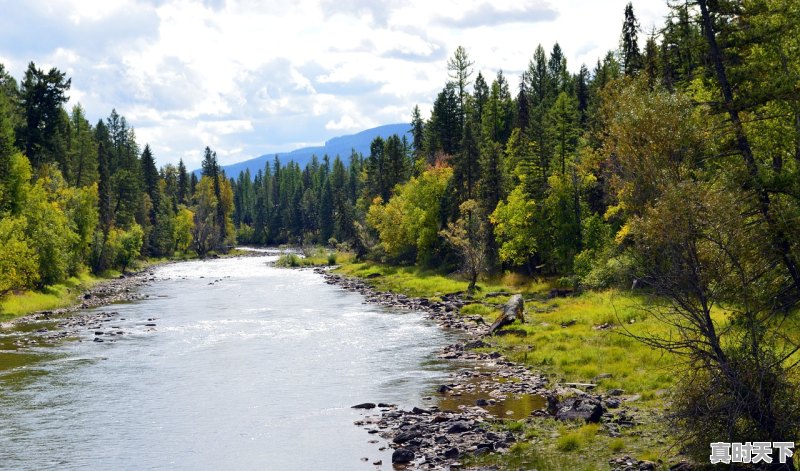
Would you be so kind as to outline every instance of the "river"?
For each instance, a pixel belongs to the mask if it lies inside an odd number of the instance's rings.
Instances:
[[[320,275],[307,270],[278,269],[267,264],[274,256],[173,263],[154,269],[155,280],[140,290],[148,299],[96,309],[116,313],[101,325],[86,329],[75,338],[44,347],[12,348],[9,339],[24,339],[30,326],[0,333],[0,417],[0,469],[27,470],[56,469],[117,469],[358,470],[391,469],[391,449],[379,451],[387,443],[352,423],[362,416],[350,406],[363,402],[390,402],[406,407],[424,404],[423,397],[447,376],[447,366],[436,359],[435,352],[452,338],[420,313],[392,310],[364,304],[362,296],[326,284]],[[371,464],[382,459],[383,467]]]

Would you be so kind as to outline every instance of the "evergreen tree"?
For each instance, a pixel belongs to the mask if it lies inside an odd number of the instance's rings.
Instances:
[[[76,105],[73,109],[70,121],[71,125],[71,137],[70,141],[71,147],[69,160],[72,166],[70,173],[72,175],[75,186],[85,186],[98,181],[97,145],[94,138],[90,124],[85,118],[84,111],[80,105]]]
[[[589,72],[585,64],[582,64],[576,78],[574,94],[577,100],[577,107],[579,115],[579,122],[581,127],[585,127],[587,122],[587,112],[589,104]]]
[[[424,128],[424,124],[418,105],[415,105],[412,114],[411,127],[410,131],[412,135],[412,145],[415,155],[419,156],[423,150]]]
[[[190,183],[190,179],[188,174],[184,162],[180,158],[178,166],[178,177],[177,198],[178,204],[188,204],[191,194]]]
[[[463,126],[466,112],[466,101],[468,93],[467,89],[471,83],[470,78],[473,72],[471,68],[473,64],[469,59],[467,51],[462,46],[458,46],[452,58],[448,60],[447,64],[449,76],[457,91],[458,103],[457,115],[459,124]]]
[[[70,99],[65,95],[71,85],[71,79],[67,79],[65,73],[53,67],[46,73],[30,61],[20,88],[21,105],[24,111],[24,120],[21,124],[21,128],[17,132],[17,138],[22,148],[34,167],[37,168],[42,164],[56,161],[56,155],[59,126],[63,111],[62,106]]]
[[[438,150],[448,155],[455,155],[458,151],[462,135],[463,123],[460,112],[459,98],[454,84],[450,81],[438,95],[433,107],[430,125],[425,128],[430,128],[428,147],[428,153],[431,158]]]
[[[157,207],[160,197],[159,190],[159,174],[156,166],[154,157],[148,144],[146,144],[141,156],[141,168],[143,179],[143,184],[144,190],[150,198],[154,206]]]
[[[655,31],[652,31],[646,42],[642,64],[643,71],[651,88],[655,87],[661,80],[662,75],[660,64],[660,54],[658,45],[655,38]]]
[[[639,24],[634,14],[632,3],[629,2],[625,7],[624,16],[624,21],[622,30],[620,55],[625,76],[635,76],[642,67],[642,59],[638,43],[638,38]]]
[[[519,91],[516,100],[516,112],[514,124],[515,127],[524,131],[527,130],[530,122],[529,95],[526,84],[528,81],[523,72],[519,85]]]
[[[478,180],[480,173],[480,153],[479,149],[480,137],[479,122],[475,111],[467,114],[467,122],[464,130],[459,152],[452,158],[453,175],[451,184],[455,190],[453,206],[450,210],[450,215],[458,216],[457,211],[458,205],[462,202],[476,197]]]
[[[483,116],[484,107],[489,97],[489,88],[481,72],[479,71],[475,81],[474,90],[474,105],[476,116],[480,117]]]
[[[408,179],[409,173],[409,164],[405,146],[399,136],[395,134],[386,139],[384,144],[385,148],[383,153],[386,165],[385,168],[386,175],[384,184],[390,195],[396,184],[403,182]]]
[[[559,44],[555,42],[547,64],[549,82],[548,93],[548,99],[553,100],[560,92],[570,90],[571,86],[570,76],[567,67],[566,58]]]
[[[508,84],[501,70],[492,84],[491,91],[484,109],[484,113],[481,120],[483,128],[483,138],[499,142],[506,142],[510,135],[513,123],[513,102],[509,91]]]

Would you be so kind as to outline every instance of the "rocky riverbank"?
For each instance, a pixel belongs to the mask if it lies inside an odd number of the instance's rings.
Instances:
[[[140,287],[156,281],[155,269],[160,266],[179,261],[167,261],[150,265],[145,269],[120,275],[116,278],[100,281],[91,287],[74,293],[74,303],[70,306],[58,309],[39,311],[0,323],[0,330],[8,330],[16,326],[25,325],[36,335],[16,340],[16,347],[27,347],[73,336],[76,332],[87,329],[96,330],[94,342],[113,341],[116,336],[125,334],[117,328],[105,327],[111,320],[117,318],[118,313],[94,310],[94,308],[144,299],[148,296],[140,293]],[[261,251],[246,251],[232,256],[231,258],[261,256],[268,254]],[[155,327],[151,320],[142,327],[149,328]]]
[[[427,399],[438,405],[403,411],[392,405],[367,403],[354,406],[364,410],[364,417],[355,424],[387,440],[393,449],[393,462],[423,469],[458,469],[466,457],[490,453],[505,453],[520,438],[509,432],[499,432],[492,425],[507,419],[519,420],[530,416],[551,417],[557,420],[600,423],[604,432],[613,437],[618,436],[622,429],[636,425],[636,409],[628,404],[637,400],[637,396],[625,396],[622,390],[611,391],[607,394],[592,394],[593,384],[552,384],[545,377],[507,359],[493,348],[487,324],[481,316],[465,316],[458,313],[461,308],[474,301],[464,293],[454,293],[432,300],[376,290],[364,280],[339,275],[319,267],[316,272],[325,277],[326,282],[363,295],[367,302],[389,307],[421,311],[444,328],[461,330],[466,334],[464,341],[446,347],[439,352],[440,358],[453,361],[458,370]],[[652,462],[611,462],[611,469],[654,469]]]

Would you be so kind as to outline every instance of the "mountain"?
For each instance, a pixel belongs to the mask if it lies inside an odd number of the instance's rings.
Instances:
[[[250,169],[251,175],[255,175],[259,170],[263,170],[266,163],[272,164],[276,153],[282,164],[292,161],[296,162],[302,169],[311,159],[314,154],[320,159],[327,154],[332,160],[338,154],[346,163],[353,149],[364,155],[369,155],[371,142],[379,136],[385,139],[394,134],[401,136],[405,135],[411,143],[412,137],[409,131],[410,125],[406,123],[400,123],[380,126],[365,130],[355,134],[336,137],[329,140],[322,146],[301,148],[293,151],[267,154],[245,161],[228,165],[222,166],[227,176],[235,178],[246,169]],[[199,177],[200,170],[195,171]]]

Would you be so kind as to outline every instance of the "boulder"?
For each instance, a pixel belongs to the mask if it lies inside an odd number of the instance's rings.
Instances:
[[[372,409],[376,407],[376,404],[372,403],[363,403],[361,404],[355,405],[350,408],[357,409]]]
[[[410,450],[402,448],[399,448],[393,452],[392,457],[392,464],[403,464],[412,462],[415,458],[414,452]]]
[[[454,433],[461,433],[466,432],[472,429],[471,425],[468,422],[462,421],[455,422],[448,428],[447,433],[453,434]]]
[[[402,432],[395,436],[393,440],[394,443],[401,444],[422,436],[421,430],[417,429],[413,429]]]
[[[593,398],[568,398],[560,406],[556,414],[556,418],[563,421],[582,420],[588,423],[598,423],[604,411],[601,402]]]
[[[454,447],[449,449],[444,452],[444,457],[448,459],[454,460],[459,458],[460,454],[460,452],[458,448]]]

